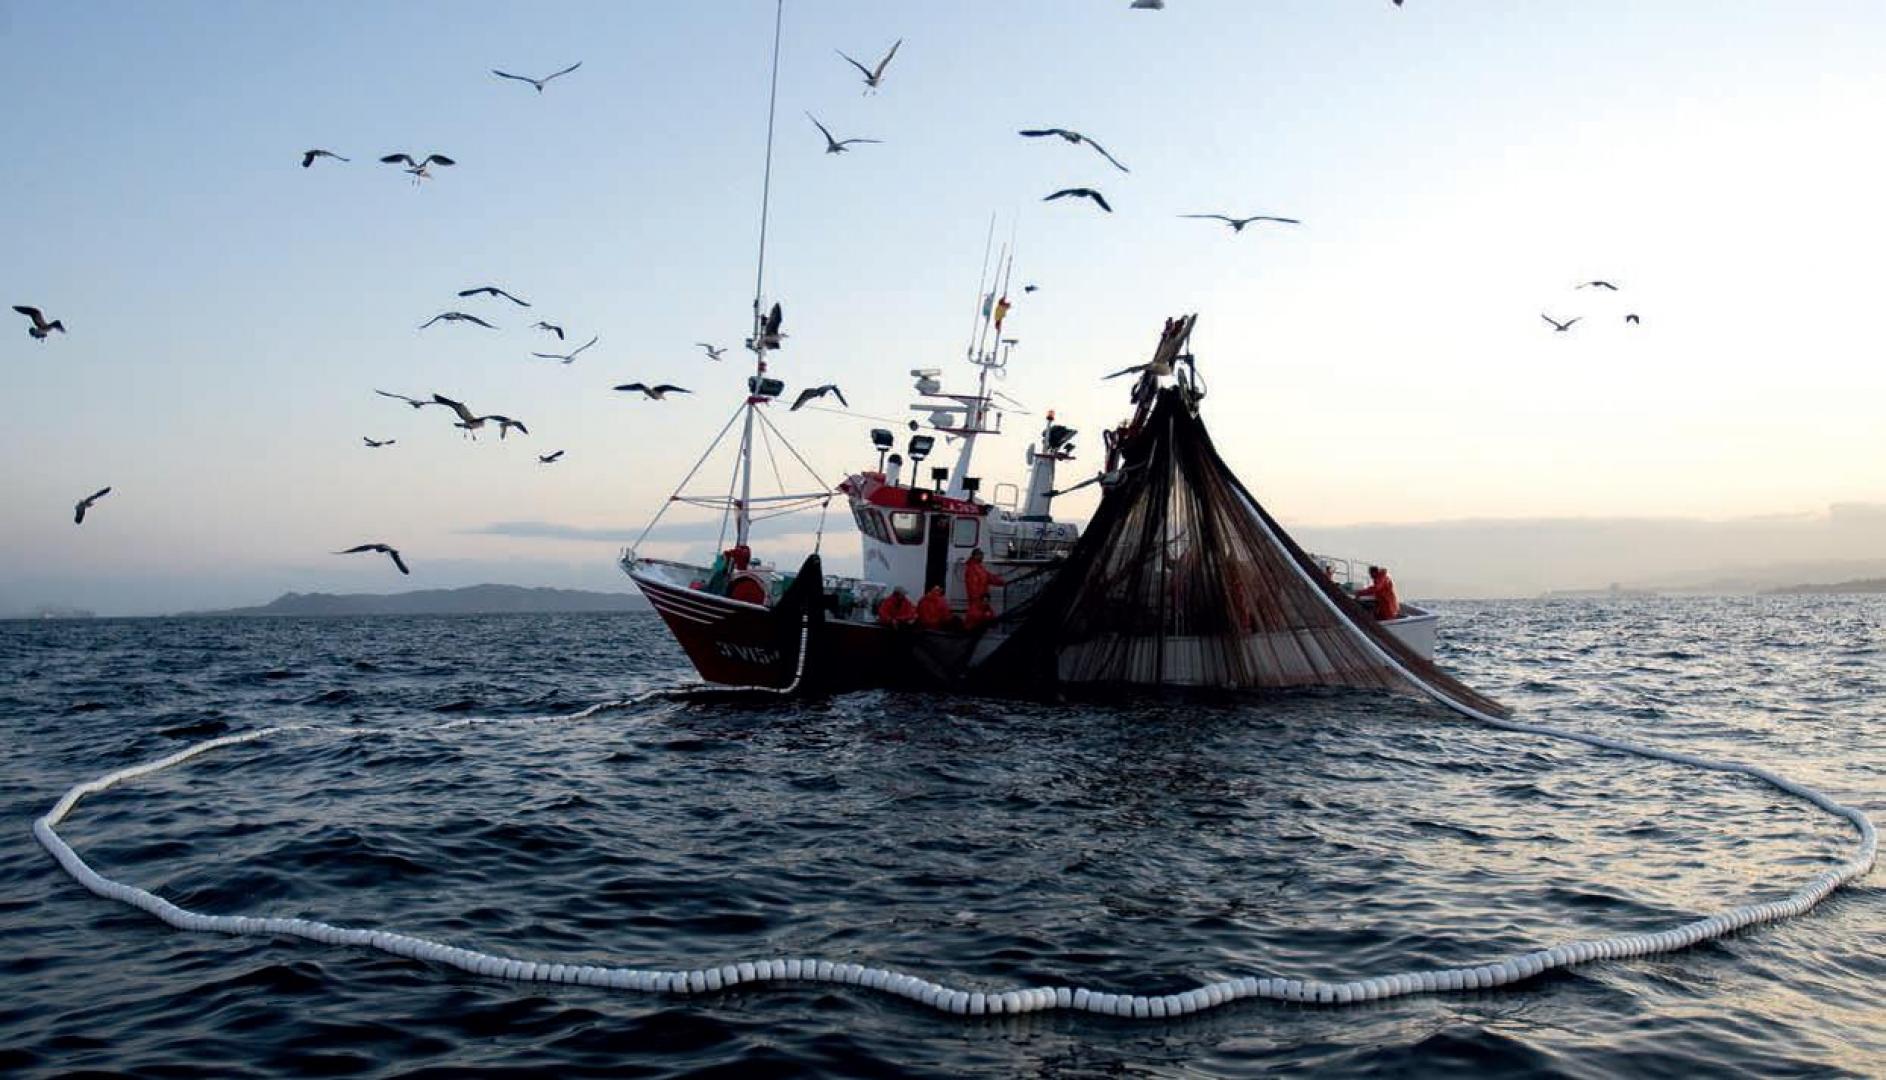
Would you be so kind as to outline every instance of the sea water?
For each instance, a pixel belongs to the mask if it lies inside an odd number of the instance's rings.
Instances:
[[[1483,1073],[1494,1075],[1878,1075],[1886,1071],[1886,910],[1877,872],[1804,916],[1681,952],[1552,972],[1516,986],[1333,1009],[1251,1001],[1181,1019],[1132,1021],[1062,1013],[959,1019],[853,986],[748,987],[685,998],[489,980],[411,960],[298,940],[183,933],[80,888],[34,843],[28,828],[71,784],[214,737],[285,723],[323,727],[239,745],[85,800],[60,831],[98,871],[200,912],[298,917],[403,933],[523,959],[665,969],[798,955],[884,966],[950,985],[994,991],[1049,984],[1159,995],[1238,975],[1340,979],[1475,962],[1584,937],[1661,929],[1737,903],[1777,898],[1853,850],[1849,827],[1758,782],[1492,730],[1411,700],[1353,692],[1059,703],[875,692],[799,701],[656,700],[574,721],[534,721],[689,680],[693,672],[653,615],[0,622],[0,800],[0,1073],[106,1070],[145,1075],[1161,1075]],[[1886,598],[1770,597],[1443,603],[1442,663],[1530,720],[1767,766],[1886,821]]]

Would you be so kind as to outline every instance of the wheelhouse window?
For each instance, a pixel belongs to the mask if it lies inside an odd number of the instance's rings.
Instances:
[[[860,506],[852,508],[860,532],[872,539],[886,543],[891,542],[888,530],[880,513],[873,508]]]
[[[922,514],[910,511],[893,511],[890,515],[890,528],[898,543],[912,545],[921,543],[924,538]]]
[[[970,516],[957,516],[954,521],[953,532],[953,546],[961,548],[967,548],[976,546],[979,529],[978,519]]]

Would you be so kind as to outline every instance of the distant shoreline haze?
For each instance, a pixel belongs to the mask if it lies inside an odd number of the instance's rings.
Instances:
[[[386,594],[287,593],[264,605],[217,610],[182,612],[185,617],[270,617],[317,616],[600,613],[650,610],[650,606],[638,593],[610,593],[555,588],[486,584],[453,589],[428,589]]]
[[[1672,518],[1467,519],[1390,524],[1313,525],[1284,520],[1285,528],[1312,553],[1387,565],[1408,599],[1502,599],[1612,592],[1752,594],[1783,590],[1871,591],[1864,583],[1886,578],[1886,503],[1843,503],[1821,512],[1719,520]],[[525,527],[546,549],[532,558],[434,560],[427,570],[455,587],[387,595],[343,591],[354,578],[323,572],[235,566],[160,575],[147,568],[90,573],[14,560],[0,568],[0,618],[59,616],[71,608],[108,617],[232,612],[242,614],[630,610],[640,604],[615,564],[615,543],[589,539],[589,532],[550,522],[500,523],[513,532]],[[823,537],[827,573],[851,575],[860,571],[857,537],[835,530]],[[768,559],[790,568],[811,545],[813,537],[796,533],[764,539]],[[690,537],[663,556],[690,562],[711,561],[711,541]],[[507,580],[532,580],[544,589],[472,583]],[[229,606],[270,594],[279,599],[255,606]],[[427,596],[439,596],[438,607],[422,607]]]

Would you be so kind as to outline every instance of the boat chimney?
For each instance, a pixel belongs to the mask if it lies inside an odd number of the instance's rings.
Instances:
[[[888,471],[885,476],[887,484],[894,487],[900,485],[901,479],[901,470],[903,463],[903,459],[901,455],[893,453],[888,456]]]

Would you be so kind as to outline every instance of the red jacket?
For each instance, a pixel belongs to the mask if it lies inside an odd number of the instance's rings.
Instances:
[[[917,609],[904,594],[894,593],[885,597],[877,609],[878,621],[889,626],[913,622],[917,616]]]
[[[1385,571],[1371,584],[1357,591],[1355,595],[1359,598],[1375,597],[1375,613],[1378,620],[1388,620],[1398,618],[1400,614],[1399,605],[1393,581]]]
[[[1004,580],[990,572],[980,559],[971,559],[964,566],[964,579],[966,598],[972,602],[987,597],[991,585],[1005,584]]]
[[[916,617],[919,625],[928,629],[941,628],[949,618],[950,612],[948,601],[939,589],[932,589],[923,596],[916,608]]]

